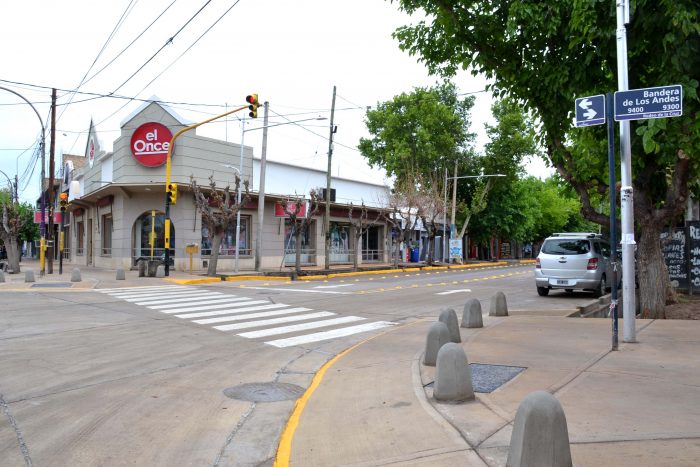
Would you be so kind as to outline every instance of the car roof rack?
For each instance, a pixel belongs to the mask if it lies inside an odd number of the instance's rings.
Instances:
[[[554,237],[567,236],[575,237],[596,238],[602,238],[602,235],[597,233],[585,232],[557,232],[559,233],[554,233],[550,236]]]

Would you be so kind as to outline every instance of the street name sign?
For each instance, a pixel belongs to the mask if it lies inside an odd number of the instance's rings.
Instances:
[[[615,92],[614,97],[614,119],[617,121],[675,117],[682,115],[682,85],[669,85],[665,86],[638,89],[632,90]]]
[[[577,99],[575,101],[575,126],[578,127],[588,126],[604,124],[606,120],[605,113],[605,95],[596,95]]]

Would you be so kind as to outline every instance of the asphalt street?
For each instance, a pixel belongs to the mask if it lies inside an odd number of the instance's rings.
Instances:
[[[0,459],[7,459],[7,465],[238,465],[266,463],[275,456],[276,441],[293,405],[294,396],[262,404],[257,400],[231,399],[224,392],[251,383],[261,384],[264,392],[284,383],[303,390],[321,365],[343,350],[369,336],[424,317],[436,317],[444,307],[453,307],[459,314],[466,299],[478,298],[486,315],[490,299],[497,290],[507,294],[509,310],[570,310],[591,300],[591,294],[563,292],[540,298],[535,291],[532,265],[456,270],[439,270],[357,276],[314,281],[266,281],[224,282],[202,285],[177,285],[159,281],[137,286],[60,289],[2,290],[0,325],[0,401],[6,416],[0,422]]]

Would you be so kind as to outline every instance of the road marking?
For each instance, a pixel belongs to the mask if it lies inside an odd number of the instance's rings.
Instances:
[[[270,302],[266,300],[259,300],[253,301],[244,297],[236,298],[229,299],[227,303],[222,303],[198,306],[157,310],[163,313],[172,314],[184,313],[191,312],[209,310],[222,309],[230,307],[237,307],[255,304],[268,303]],[[240,303],[235,303],[236,301],[240,301]],[[154,307],[150,307],[148,308],[154,309]]]
[[[309,293],[328,294],[349,295],[353,294],[352,292],[332,291],[321,290],[305,289],[278,288],[259,287],[241,286],[241,288],[249,289],[254,290],[268,290],[290,292],[302,292]]]
[[[175,315],[180,318],[196,318],[212,316],[217,316],[242,313],[252,311],[257,311],[271,309],[288,307],[290,305],[284,304],[274,304],[264,301],[254,301],[233,305],[243,307],[241,308],[228,308],[220,310],[193,313],[181,314]],[[259,305],[266,302],[268,305]],[[246,306],[248,305],[257,305],[259,306]]]
[[[199,306],[219,304],[223,303],[244,301],[251,299],[244,297],[240,297],[232,295],[227,296],[225,295],[222,297],[214,297],[210,299],[201,300],[195,303],[182,303],[178,302],[159,305],[152,305],[146,306],[150,309],[158,310],[173,309],[177,309],[189,307],[193,305]],[[184,310],[187,311],[197,311],[195,310]]]
[[[204,292],[197,295],[190,297],[180,298],[165,300],[162,299],[150,301],[140,302],[132,301],[137,305],[143,306],[159,304],[178,303],[192,302],[213,297],[219,297],[225,294],[218,292]]]
[[[311,309],[302,307],[292,308],[287,309],[240,315],[236,315],[223,317],[200,320],[195,320],[192,322],[199,324],[207,324],[231,321],[241,321],[249,319],[266,318],[266,317],[277,316],[288,314],[292,314],[301,312],[312,311]]]
[[[332,312],[323,311],[314,313],[291,316],[253,321],[216,326],[214,326],[214,329],[225,331],[245,329],[264,326],[305,320],[335,316],[336,314]]]
[[[142,291],[153,290],[176,289],[183,289],[188,287],[180,285],[171,285],[169,286],[159,286],[137,287],[129,287],[115,288],[97,289],[93,289],[96,291],[102,293],[120,292],[131,291]]]
[[[471,292],[471,289],[455,289],[457,290],[453,290],[436,293],[436,295],[448,295],[456,293],[469,292]]]
[[[109,294],[111,296],[125,300],[131,298],[166,298],[170,297],[186,295],[190,295],[197,292],[202,292],[198,289],[189,289],[191,290],[176,291],[141,293],[117,294]]]
[[[157,301],[161,304],[160,300],[171,299],[188,298],[196,296],[206,296],[212,294],[205,291],[197,290],[192,291],[163,294],[160,294],[156,296],[139,296],[135,297],[131,296],[127,298],[128,297],[117,297],[129,302],[136,302],[146,300]]]
[[[369,323],[321,332],[264,342],[269,345],[281,348],[332,339],[339,337],[343,337],[363,332],[376,330],[395,325],[394,323],[383,321]]]
[[[353,284],[337,284],[339,285],[321,286],[317,286],[313,288],[315,289],[329,289],[333,288],[344,287],[353,286]]]
[[[236,334],[239,336],[247,338],[255,338],[266,337],[274,335],[291,333],[301,331],[336,325],[365,320],[366,318],[355,316],[347,316],[333,319],[299,324],[272,328]]]

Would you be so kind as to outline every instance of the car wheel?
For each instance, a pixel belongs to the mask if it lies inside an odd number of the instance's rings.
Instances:
[[[565,289],[564,288],[565,292],[570,293],[572,293],[574,289]]]
[[[549,288],[543,287],[537,287],[537,291],[539,296],[547,296],[549,292]]]
[[[606,283],[605,276],[602,276],[600,281],[598,285],[594,291],[594,298],[598,298],[604,295],[606,291]]]

